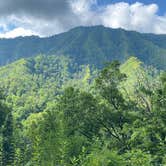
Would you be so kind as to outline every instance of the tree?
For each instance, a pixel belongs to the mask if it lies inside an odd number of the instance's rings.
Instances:
[[[11,112],[9,112],[6,118],[3,129],[2,135],[3,139],[2,144],[2,165],[5,166],[10,166],[14,164],[14,160],[15,150],[14,145],[13,128],[13,117]]]
[[[8,112],[8,110],[7,106],[6,106],[4,101],[4,97],[2,93],[0,93],[0,129],[4,123],[6,116]]]
[[[96,91],[98,91],[102,98],[101,99],[100,110],[100,114],[99,119],[102,126],[105,132],[105,136],[109,139],[111,136],[112,140],[116,140],[111,142],[110,144],[110,148],[113,147],[119,147],[119,151],[123,152],[124,150],[128,148],[126,142],[130,135],[129,134],[124,132],[124,125],[127,124],[132,124],[134,117],[131,111],[134,107],[131,101],[127,101],[125,100],[121,91],[121,83],[126,80],[126,75],[120,72],[120,63],[116,61],[114,61],[101,71],[97,79],[96,80]]]
[[[120,63],[117,61],[115,61],[111,63],[100,72],[100,74],[96,80],[96,88],[100,90],[99,91],[102,97],[108,101],[113,107],[113,108],[117,110],[125,106],[124,103],[125,100],[124,100],[122,95],[119,89],[120,89],[120,83],[126,79],[126,75],[120,72]]]

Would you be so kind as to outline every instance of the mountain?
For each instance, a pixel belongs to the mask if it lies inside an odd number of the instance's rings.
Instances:
[[[104,165],[129,166],[144,165],[148,166],[165,165],[166,161],[165,150],[166,152],[166,120],[166,73],[159,69],[166,69],[166,39],[165,35],[142,34],[131,31],[126,31],[122,29],[111,29],[100,26],[94,27],[79,27],[65,33],[46,38],[41,38],[34,36],[0,40],[0,60],[1,64],[0,69],[0,157],[0,165],[9,166],[39,166],[65,165],[70,166],[97,166]],[[101,70],[103,64],[115,59],[121,60],[121,64],[117,61],[108,64]]]
[[[4,65],[21,58],[25,58],[35,56],[39,54],[52,55],[62,55],[69,56],[78,64],[86,64],[95,65],[96,67],[100,67],[107,62],[115,59],[124,62],[130,56],[136,56],[143,62],[148,65],[152,65],[159,69],[166,69],[166,35],[143,34],[133,31],[128,31],[121,29],[114,29],[108,28],[101,26],[96,26],[92,27],[78,27],[71,30],[67,32],[53,36],[45,38],[40,38],[36,36],[26,37],[20,37],[12,39],[0,39],[0,64]]]

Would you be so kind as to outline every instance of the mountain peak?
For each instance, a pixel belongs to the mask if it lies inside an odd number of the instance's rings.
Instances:
[[[118,60],[123,62],[127,59],[132,55],[136,56],[147,65],[152,65],[160,69],[165,69],[166,65],[166,35],[160,35],[142,34],[137,32],[131,31],[127,31],[121,28],[115,29],[108,28],[101,25],[96,26],[92,26],[86,27],[82,26],[74,28],[67,32],[57,35],[50,37],[44,38],[40,38],[36,36],[26,37],[21,37],[13,39],[0,39],[0,64],[3,65],[11,62],[21,58],[25,58],[35,56],[39,54],[52,55],[63,55],[68,56],[75,60],[75,63],[82,64],[87,64],[94,65],[98,67],[102,67],[106,62],[114,60]]]

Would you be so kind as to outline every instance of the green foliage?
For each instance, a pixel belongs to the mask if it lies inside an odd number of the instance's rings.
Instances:
[[[3,131],[0,136],[1,154],[4,165],[29,166],[115,166],[149,166],[164,165],[166,162],[165,156],[166,146],[166,85],[166,76],[165,72],[160,72],[152,67],[145,67],[137,58],[132,57],[122,65],[117,61],[107,64],[103,70],[99,71],[94,68],[90,65],[84,65],[80,66],[71,59],[64,56],[48,56],[40,55],[33,58],[23,59],[6,66],[0,68],[0,86],[3,90],[6,98],[0,100],[0,105],[1,131]],[[7,112],[8,108],[12,108],[12,112]],[[91,37],[87,41],[92,44]],[[125,48],[125,45],[120,46]]]
[[[6,117],[9,111],[8,107],[6,106],[4,97],[1,92],[0,96],[1,94],[0,99],[0,129],[4,123]]]
[[[0,39],[0,64],[3,65],[12,62],[21,58],[25,58],[34,56],[40,54],[52,55],[54,54],[59,56],[64,55],[69,56],[73,59],[75,63],[83,65],[86,64],[95,65],[95,67],[100,68],[108,61],[117,60],[123,62],[128,59],[130,55],[135,55],[143,62],[147,65],[152,65],[157,68],[162,69],[166,69],[166,55],[166,39],[165,35],[161,35],[143,34],[136,32],[130,31],[126,31],[122,29],[112,29],[101,26],[95,26],[93,27],[78,27],[71,30],[65,33],[45,38],[40,38],[35,36],[27,37],[21,37],[13,39]]]
[[[139,150],[133,150],[128,152],[124,154],[124,160],[125,158],[127,162],[126,163],[127,166],[141,166],[139,165],[144,166],[151,166],[152,159],[150,154],[145,153],[142,151],[138,149]]]
[[[14,145],[13,128],[13,119],[11,111],[7,116],[5,121],[2,133],[2,140],[3,138],[2,143],[2,165],[8,166],[13,165],[14,161],[14,157],[15,153]]]
[[[88,155],[86,159],[85,158],[85,162],[81,165],[84,166],[93,166],[91,165],[96,166],[120,166],[125,165],[124,159],[119,155],[115,152],[111,152],[110,150],[104,150],[106,149],[99,151],[97,150]]]
[[[26,60],[22,59],[14,63],[1,68],[0,71],[0,77],[2,78],[0,81],[0,86],[4,91],[4,92],[7,97],[7,102],[13,107],[14,113],[17,118],[24,119],[28,117],[30,113],[40,112],[46,108],[46,103],[54,98],[54,96],[60,93],[60,89],[61,85],[66,83],[70,81],[73,76],[75,79],[74,73],[70,72],[72,64],[71,60],[63,56],[59,57],[51,56],[46,57],[46,56],[39,55],[33,59],[33,58]],[[82,78],[78,78],[81,80]],[[73,69],[74,71],[74,66]],[[82,82],[81,83],[83,86]]]

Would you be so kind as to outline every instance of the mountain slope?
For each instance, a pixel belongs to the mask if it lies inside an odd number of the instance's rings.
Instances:
[[[43,111],[46,106],[50,101],[54,101],[58,95],[62,93],[62,89],[69,86],[73,86],[82,88],[87,88],[87,83],[88,85],[91,76],[91,72],[88,66],[79,66],[74,64],[72,60],[67,57],[63,56],[60,57],[56,56],[45,56],[40,55],[35,57],[25,59],[21,59],[5,66],[0,67],[0,88],[3,92],[6,97],[7,102],[13,110],[16,117],[20,119],[23,119],[27,117],[32,113],[39,112]]]
[[[85,91],[89,91],[92,85],[93,88],[94,79],[97,77],[99,70],[94,68],[90,68],[89,65],[84,65],[80,66],[74,63],[70,58],[63,56],[48,56],[41,55],[34,57],[25,59],[21,59],[10,64],[2,67],[0,67],[0,88],[4,93],[7,99],[8,104],[13,108],[16,117],[20,119],[24,119],[28,117],[32,113],[40,112],[45,109],[46,105],[50,102],[54,101],[62,92],[65,88],[71,86]],[[121,72],[126,74],[127,78],[121,86],[123,91],[125,86],[125,93],[126,91],[132,96],[134,96],[134,90],[137,83],[138,75],[143,73],[143,67],[141,62],[135,57],[130,57],[126,62],[122,64],[120,68]]]
[[[71,63],[69,59],[65,57],[60,57],[62,58],[47,56],[48,57],[40,56],[36,56],[38,57],[26,59],[28,60],[22,59],[17,61],[6,66],[0,68],[0,76],[1,78],[0,83],[0,87],[4,92],[7,97],[8,104],[15,103],[12,107],[14,111],[17,115],[16,116],[23,118],[27,117],[30,113],[35,112],[40,112],[45,106],[46,101],[49,101],[51,97],[55,96],[58,92],[59,85],[66,80],[69,79],[71,74],[69,74],[70,63]]]
[[[126,31],[122,29],[114,29],[106,28],[102,26],[95,26],[93,27],[78,27],[64,33],[50,37],[44,38],[40,38],[35,36],[27,37],[21,37],[13,39],[0,39],[0,64],[3,65],[11,62],[15,60],[23,57],[24,58],[34,56],[38,54],[43,54],[50,55],[54,54],[59,55],[69,55],[76,63],[81,64],[87,64],[94,65],[97,67],[101,67],[105,63],[112,60],[119,60],[123,63],[129,56],[134,55],[136,56],[147,65],[152,65],[160,69],[166,69],[166,35],[141,34],[137,32],[131,31]]]

